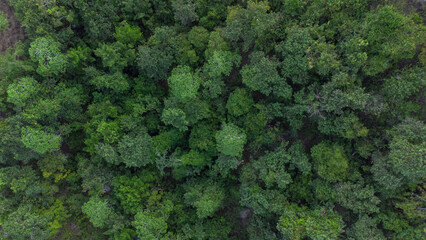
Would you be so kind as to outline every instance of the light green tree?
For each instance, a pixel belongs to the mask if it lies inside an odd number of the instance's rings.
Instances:
[[[51,133],[48,130],[44,130],[40,127],[35,128],[31,127],[26,127],[22,129],[21,141],[24,145],[29,148],[41,154],[45,154],[45,153],[59,150],[62,140],[61,136]]]
[[[311,148],[311,156],[314,162],[317,173],[323,178],[331,182],[346,180],[348,168],[349,166],[348,159],[344,150],[342,146],[336,143],[332,144],[327,142],[321,142],[321,143]]]
[[[240,128],[231,123],[227,124],[223,124],[221,130],[217,132],[215,136],[217,149],[220,152],[226,155],[238,157],[241,157],[244,149],[244,146],[247,140],[246,135]]]
[[[108,220],[112,214],[112,210],[108,204],[107,200],[104,200],[97,197],[91,197],[89,201],[85,203],[82,207],[82,212],[86,214],[89,218],[91,223],[96,227],[102,227],[100,228],[106,227],[106,224]]]
[[[37,71],[40,75],[47,76],[57,75],[64,72],[68,63],[65,55],[61,53],[60,48],[61,47],[60,43],[50,38],[41,37],[34,40],[31,44],[29,51],[30,56],[33,61],[38,63]]]
[[[191,68],[187,66],[178,66],[172,70],[172,73],[168,80],[170,88],[171,94],[176,97],[180,100],[184,102],[188,101],[196,97],[198,90],[200,86],[200,80],[198,76],[192,72]]]

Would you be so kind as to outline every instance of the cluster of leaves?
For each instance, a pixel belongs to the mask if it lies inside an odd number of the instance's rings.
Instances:
[[[9,22],[7,16],[4,12],[0,11],[0,32],[2,32],[9,28]]]
[[[73,0],[8,0],[28,36],[24,43],[18,43],[0,57],[0,239],[125,239],[168,240],[247,239],[251,240],[306,239],[318,240],[343,239],[424,239],[425,220],[426,127],[425,122],[426,57],[424,11],[417,13],[402,1],[338,0],[272,0],[268,1],[176,0]],[[0,13],[0,32],[8,25]]]

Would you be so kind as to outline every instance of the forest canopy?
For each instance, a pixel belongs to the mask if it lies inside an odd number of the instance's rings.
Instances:
[[[240,239],[255,240],[338,240],[424,239],[426,212],[426,36],[424,1],[368,0],[102,0],[91,1],[76,0],[2,0],[10,5],[15,12],[0,12],[0,34],[16,24],[7,15],[14,14],[25,30],[26,38],[12,46],[0,58],[0,239],[23,240],[31,239],[202,240]]]

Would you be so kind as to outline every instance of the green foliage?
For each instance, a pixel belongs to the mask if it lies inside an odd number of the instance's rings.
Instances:
[[[411,192],[405,193],[403,198],[401,202],[398,202],[395,206],[403,211],[404,214],[406,218],[411,220],[414,221],[422,221],[423,218],[424,220],[425,214],[423,210],[425,206],[425,202],[426,194],[425,186],[424,184],[420,184],[415,191]]]
[[[217,154],[216,145],[215,141],[214,134],[216,130],[214,126],[215,125],[210,124],[207,122],[202,122],[194,126],[191,132],[189,140],[189,144],[190,148],[195,150],[204,151],[213,156]]]
[[[291,79],[292,82],[298,84],[307,84],[309,66],[308,59],[308,53],[310,46],[313,42],[308,29],[294,27],[288,30],[288,36],[284,42],[282,42],[275,47],[277,51],[283,59],[281,63],[281,71],[284,77]]]
[[[153,48],[146,46],[139,46],[138,51],[136,62],[139,69],[140,75],[157,80],[162,80],[167,79],[168,73],[171,69],[172,65],[174,62],[173,56],[170,50],[166,51],[161,51],[161,49]]]
[[[97,197],[91,197],[89,201],[85,203],[82,207],[82,212],[88,216],[89,218],[91,223],[96,227],[102,227],[100,228],[106,227],[106,223],[112,213],[112,211],[108,204],[107,200],[103,200]]]
[[[170,88],[171,94],[176,97],[180,100],[184,102],[188,101],[196,97],[198,89],[200,85],[200,80],[197,75],[193,73],[190,67],[186,66],[179,66],[174,68],[171,75],[168,79],[168,81]]]
[[[332,209],[328,209],[323,207],[311,210],[304,207],[300,207],[295,204],[291,204],[286,207],[283,214],[278,221],[277,229],[285,236],[292,239],[301,239],[308,237],[314,240],[329,239],[338,239],[343,230],[344,225],[341,218],[338,214],[334,213]]]
[[[182,164],[187,165],[197,166],[201,166],[206,165],[206,161],[207,161],[206,157],[202,154],[196,151],[192,150],[189,153],[182,155],[180,161],[181,159]]]
[[[56,199],[54,203],[50,208],[46,210],[44,214],[51,217],[53,220],[48,223],[49,228],[51,236],[55,236],[63,226],[63,225],[67,219],[72,216],[68,213],[68,211],[63,204],[59,199]]]
[[[235,157],[234,157],[222,154],[219,154],[218,158],[216,159],[215,164],[213,167],[213,171],[216,173],[218,173],[223,177],[227,177],[230,173],[231,170],[239,168],[238,167],[239,162],[238,159]]]
[[[156,195],[154,194],[147,204],[147,208],[142,211],[140,211],[136,214],[133,222],[132,223],[141,239],[147,240],[162,239],[169,239],[167,232],[168,225],[166,221],[168,220],[170,214],[173,210],[173,203],[169,200],[164,200],[160,203],[161,195]]]
[[[7,28],[8,30],[9,24],[9,20],[8,22],[7,16],[4,12],[0,12],[0,32],[2,32],[6,31]]]
[[[229,113],[237,117],[242,115],[245,114],[250,111],[250,107],[253,105],[253,101],[251,97],[247,92],[245,89],[241,89],[239,88],[235,90],[234,90],[229,97],[227,102],[226,107],[227,108]]]
[[[366,39],[369,44],[369,52],[376,55],[369,59],[364,70],[368,75],[376,75],[390,68],[395,61],[402,59],[407,59],[414,56],[418,37],[422,35],[421,30],[412,21],[408,16],[405,16],[397,11],[395,7],[388,5],[377,8],[376,11],[369,13],[365,19],[366,31]]]
[[[309,174],[311,171],[312,167],[310,162],[309,161],[308,157],[304,151],[301,141],[298,142],[295,142],[288,150],[289,153],[291,158],[291,163],[297,168],[304,174]]]
[[[375,220],[371,218],[366,215],[362,215],[354,225],[348,231],[348,236],[350,236],[349,240],[350,239],[357,239],[355,240],[362,239],[375,239],[382,240],[386,239],[382,232],[382,231],[377,228]]]
[[[135,57],[135,51],[132,49],[127,49],[126,45],[121,42],[116,42],[112,44],[103,44],[98,48],[94,51],[95,55],[101,58],[103,67],[110,69],[111,72],[115,72],[119,71],[120,72],[127,66],[133,62]]]
[[[46,155],[46,156],[38,162],[38,166],[42,172],[43,177],[47,178],[50,177],[53,173],[55,177],[61,175],[61,174],[58,175],[54,173],[60,172],[63,172],[65,169],[65,165],[67,162],[67,157],[63,154],[59,152],[55,152],[47,154]]]
[[[238,66],[241,60],[241,57],[237,54],[227,51],[214,51],[211,57],[209,57],[206,65],[205,66],[206,70],[208,73],[209,77],[214,78],[219,78],[223,75],[225,76],[229,76],[234,66],[234,65]]]
[[[126,75],[120,72],[116,72],[112,74],[103,74],[99,71],[93,68],[90,67],[85,69],[86,74],[92,78],[88,81],[91,83],[96,86],[96,88],[101,90],[106,89],[110,89],[114,91],[119,93],[125,91],[129,89],[129,84]]]
[[[40,75],[47,76],[57,75],[64,72],[66,68],[67,64],[67,60],[65,55],[61,53],[60,48],[61,47],[60,43],[50,38],[41,37],[32,42],[29,51],[30,56],[33,61],[38,63],[37,71]]]
[[[345,182],[337,184],[336,188],[336,192],[337,202],[341,205],[359,214],[370,214],[379,212],[379,208],[377,206],[381,201],[375,196],[375,192],[373,187],[368,185],[364,187],[359,183],[353,184],[349,182]]]
[[[115,196],[120,200],[120,204],[123,208],[126,213],[136,213],[141,210],[143,204],[148,198],[151,194],[152,185],[157,179],[153,172],[146,171],[142,171],[141,176],[137,176],[123,175],[116,178],[112,181],[112,185],[114,189]]]
[[[346,179],[349,165],[348,164],[348,160],[345,152],[342,146],[336,143],[335,144],[331,144],[327,142],[323,142],[311,148],[311,156],[315,164],[315,168],[318,174],[323,178],[328,181],[332,182],[344,180]]]
[[[206,48],[209,41],[209,32],[204,28],[200,26],[194,26],[188,33],[188,39],[190,42],[198,52],[202,53]]]
[[[424,173],[426,170],[426,160],[425,156],[426,146],[426,126],[423,122],[408,118],[403,122],[396,126],[392,134],[393,136],[390,146],[389,161],[395,171],[400,173],[411,183],[421,182],[424,177]]]
[[[269,95],[272,93],[277,96],[282,98],[287,99],[291,97],[292,91],[291,87],[287,84],[284,78],[279,75],[278,70],[279,62],[275,59],[266,57],[264,53],[260,51],[255,51],[250,56],[250,64],[243,66],[241,71],[242,79],[243,83],[247,85],[251,90],[256,91],[260,91],[262,94]]]
[[[152,138],[146,133],[135,133],[133,134],[125,135],[120,141],[117,148],[123,163],[128,167],[142,167],[152,162],[151,154],[152,142]]]
[[[132,47],[136,45],[143,38],[142,35],[140,28],[137,26],[133,26],[129,24],[126,21],[122,21],[119,26],[116,27],[114,36],[117,41],[122,43],[127,44]]]
[[[40,85],[37,81],[30,77],[25,77],[20,79],[15,83],[10,84],[7,89],[8,101],[14,104],[18,107],[24,107],[27,103],[32,98],[36,97],[37,93],[41,90],[41,86]]]
[[[22,205],[15,211],[9,215],[5,224],[2,224],[2,228],[0,232],[6,239],[14,239],[18,240],[33,239],[48,239],[50,233],[48,227],[47,229],[49,218],[47,217],[39,216],[35,211],[31,205]]]
[[[217,149],[219,152],[230,156],[241,157],[243,152],[246,141],[246,134],[239,128],[233,124],[223,124],[221,130],[216,132],[215,139],[216,139]]]
[[[26,127],[22,129],[21,141],[24,145],[29,148],[41,154],[58,150],[60,148],[62,139],[61,136],[51,133],[50,134],[48,130],[44,130],[39,127],[37,128],[30,127]]]
[[[268,152],[257,161],[254,163],[254,167],[259,170],[259,178],[265,182],[267,188],[271,188],[275,183],[279,188],[284,189],[291,181],[291,175],[287,172],[286,168],[286,164],[290,163],[291,156],[286,152],[287,143],[283,142],[279,147],[272,152]]]
[[[229,43],[227,41],[226,42],[222,36],[222,29],[219,28],[214,31],[210,32],[207,48],[205,52],[206,59],[210,58],[216,50],[217,51],[229,51],[230,49]]]
[[[216,183],[212,182],[206,182],[199,184],[190,184],[187,186],[188,190],[184,195],[185,203],[196,208],[197,215],[200,219],[208,217],[212,217],[215,212],[220,208],[223,201],[225,197],[225,192],[221,186]]]
[[[267,12],[270,8],[267,1],[247,1],[247,8],[241,8],[241,6],[228,7],[228,15],[226,21],[226,28],[223,29],[223,36],[230,41],[236,43],[242,39],[242,50],[246,52],[254,45],[258,48],[264,49],[268,47],[267,43],[275,36],[279,21],[279,14],[272,12]]]
[[[426,129],[424,124],[426,79],[425,74],[426,59],[424,13],[406,1],[334,0],[270,0],[266,1],[168,0],[9,0],[0,4],[8,12],[0,14],[1,49],[0,68],[0,239],[117,239],[207,240],[350,239],[424,239]]]
[[[171,125],[175,127],[181,131],[185,131],[189,128],[187,127],[188,123],[188,120],[186,120],[186,116],[185,112],[178,108],[170,108],[164,110],[161,117],[162,121],[166,124]]]
[[[184,26],[188,26],[192,23],[198,20],[198,17],[195,10],[196,10],[196,6],[192,1],[186,0],[176,0],[172,2],[172,6],[174,10],[174,14],[175,20]]]

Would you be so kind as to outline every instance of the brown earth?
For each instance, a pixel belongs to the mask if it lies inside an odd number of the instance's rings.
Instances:
[[[13,8],[9,6],[7,0],[0,0],[0,11],[5,13],[8,17],[9,24],[9,28],[5,31],[4,32],[0,32],[0,54],[4,54],[9,47],[13,46],[16,42],[20,41],[24,41],[26,39],[25,34],[24,28],[21,26],[14,14],[14,12]]]

